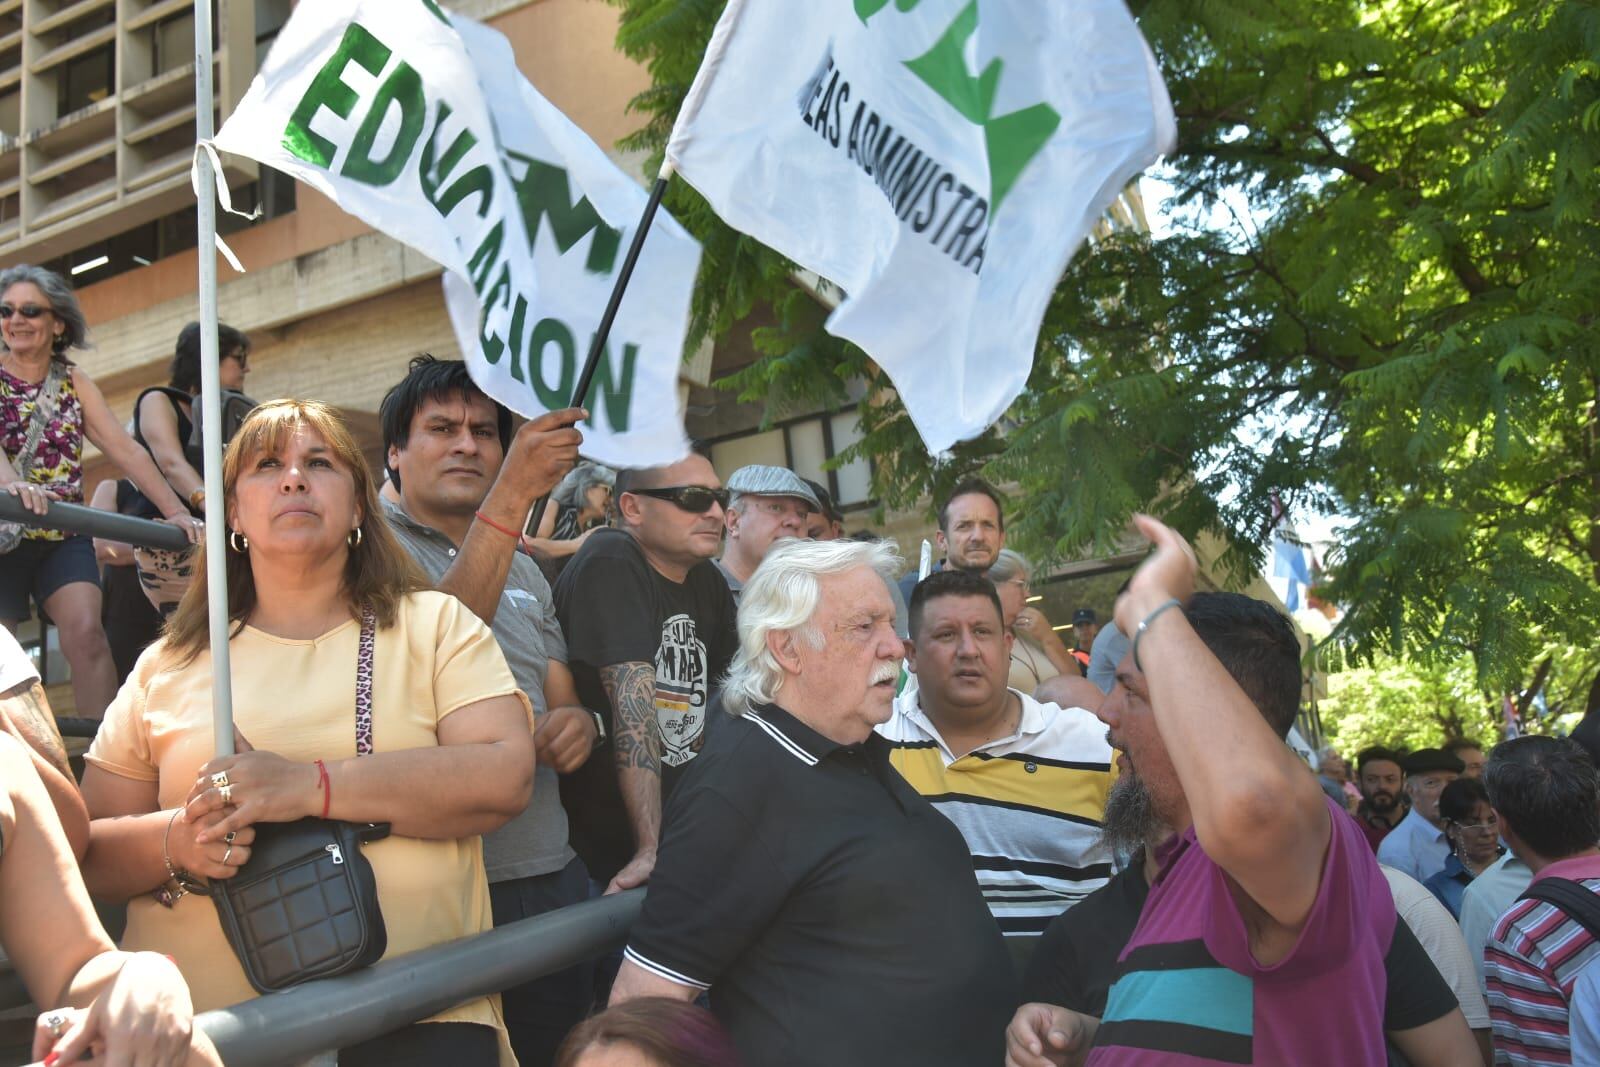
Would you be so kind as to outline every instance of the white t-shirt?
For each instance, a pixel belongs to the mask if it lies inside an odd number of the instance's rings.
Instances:
[[[31,658],[8,629],[0,625],[0,692],[5,692],[25,683],[39,680],[39,674]]]
[[[1409,875],[1388,866],[1379,866],[1389,884],[1398,916],[1406,923],[1455,995],[1470,1029],[1488,1030],[1491,1022],[1485,999],[1479,987],[1471,953],[1455,919],[1430,891]]]

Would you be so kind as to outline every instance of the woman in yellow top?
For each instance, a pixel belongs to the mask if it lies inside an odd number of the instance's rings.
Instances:
[[[375,872],[391,957],[492,928],[479,835],[499,827],[529,802],[533,773],[532,714],[488,628],[452,597],[431,591],[387,529],[370,473],[348,431],[333,410],[319,403],[285,400],[265,404],[245,420],[224,460],[233,700],[242,753],[214,761],[204,561],[162,639],[147,650],[112,704],[87,758],[83,790],[93,821],[84,874],[95,895],[130,901],[124,946],[170,953],[189,982],[199,1011],[229,1005],[254,996],[209,900],[183,893],[180,875],[227,879],[249,858],[253,822],[287,822],[306,816],[391,823],[392,836],[364,849]],[[340,1053],[340,1064],[511,1064],[496,998],[485,998]],[[356,675],[360,618],[370,611],[377,623],[372,699],[372,754],[356,757]],[[226,786],[211,783],[224,770]]]

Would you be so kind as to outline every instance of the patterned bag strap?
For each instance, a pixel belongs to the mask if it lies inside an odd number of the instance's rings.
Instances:
[[[25,441],[17,454],[9,458],[20,478],[26,480],[44,432],[55,413],[56,401],[67,372],[59,362],[52,360],[45,379],[36,398]]]
[[[372,700],[375,639],[375,614],[369,606],[363,610],[358,651],[356,698],[356,751],[358,757],[373,754]]]

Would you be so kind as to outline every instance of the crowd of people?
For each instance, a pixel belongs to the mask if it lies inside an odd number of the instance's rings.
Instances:
[[[1600,1063],[1600,784],[1593,756],[1573,740],[1538,737],[1410,751],[1320,751],[1314,768],[1285,743],[1301,709],[1301,649],[1291,622],[1269,603],[1196,588],[1197,561],[1180,535],[1151,518],[1136,520],[1152,547],[1102,620],[1090,604],[1073,609],[1071,646],[1035,603],[1031,563],[1006,545],[1006,497],[981,478],[960,479],[938,502],[938,560],[925,578],[870,534],[853,537],[826,487],[779,466],[747,465],[723,481],[699,453],[662,468],[612,470],[579,460],[581,409],[553,412],[517,426],[457,362],[417,356],[381,402],[382,476],[373,473],[337,411],[311,399],[243,403],[250,339],[222,330],[224,380],[240,416],[198,427],[198,328],[179,335],[169,386],[142,394],[126,431],[68,352],[88,342],[72,289],[49,271],[19,266],[0,273],[0,403],[7,412],[0,486],[38,514],[53,500],[81,501],[84,435],[127,476],[96,493],[100,506],[198,531],[203,516],[225,523],[235,754],[214,756],[205,548],[165,556],[28,527],[0,561],[0,614],[13,632],[35,606],[61,630],[80,713],[102,719],[76,781],[30,660],[8,633],[0,647],[0,938],[42,1009],[33,1058],[52,1065],[86,1051],[144,1065],[217,1062],[192,1013],[257,996],[260,963],[219,916],[289,825],[360,826],[359,856],[329,859],[370,869],[390,957],[642,886],[643,912],[618,957],[593,959],[340,1050],[340,1064],[978,1065]],[[205,501],[198,441],[213,431],[225,439],[221,501]],[[120,952],[96,920],[89,896],[127,905]],[[530,536],[524,524],[545,495],[553,502]]]

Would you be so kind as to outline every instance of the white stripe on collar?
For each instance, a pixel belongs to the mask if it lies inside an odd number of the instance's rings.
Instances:
[[[746,712],[743,717],[754,723],[794,756],[809,766],[814,766],[820,761],[802,746],[785,735],[779,728],[765,720],[753,712]]]

